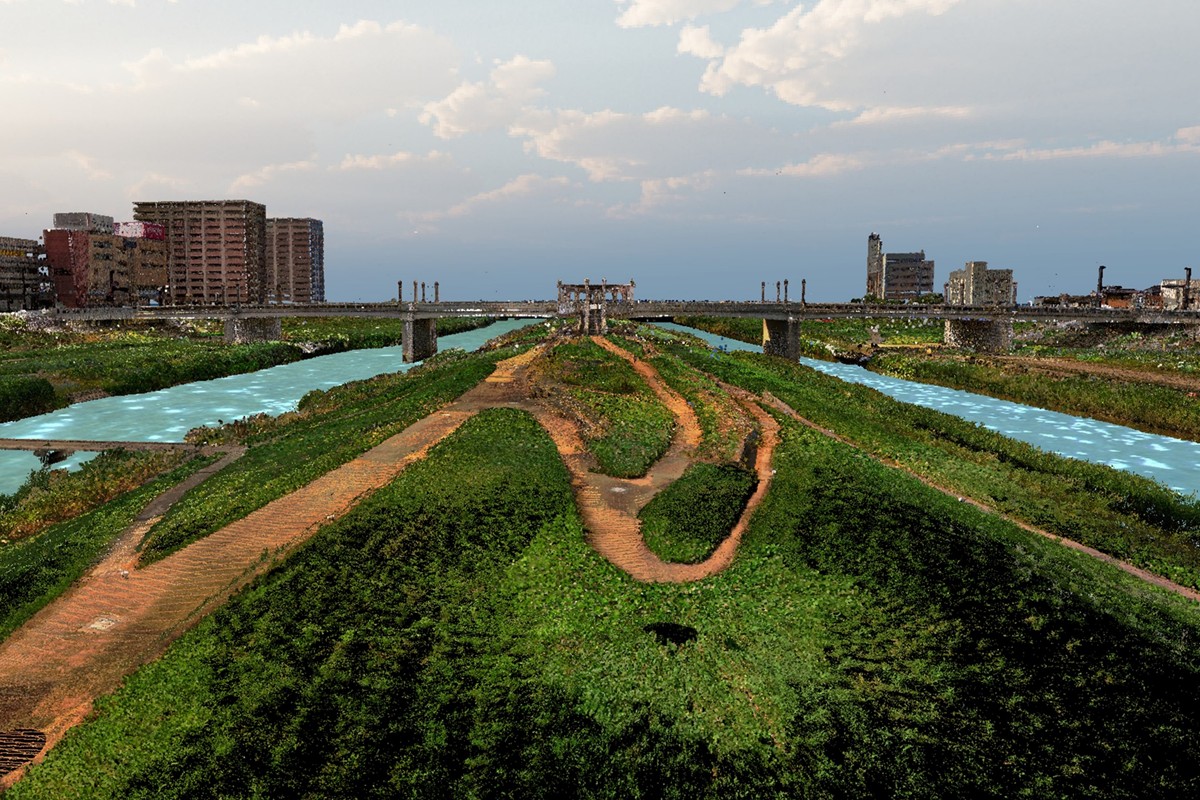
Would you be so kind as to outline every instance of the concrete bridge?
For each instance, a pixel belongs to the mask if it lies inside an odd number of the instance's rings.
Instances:
[[[610,319],[665,320],[683,316],[758,318],[764,320],[764,351],[792,358],[799,357],[799,324],[806,320],[861,318],[866,319],[944,320],[947,344],[985,351],[1002,351],[1011,348],[1012,324],[1019,321],[1110,323],[1200,324],[1200,311],[1165,311],[1158,309],[1054,308],[1024,306],[994,307],[909,304],[888,304],[675,300],[632,300],[632,292],[623,293],[606,284],[580,284],[590,291],[575,293],[576,286],[561,286],[558,300],[398,302],[244,306],[178,306],[119,308],[61,309],[54,312],[55,319],[89,321],[143,320],[148,321],[199,319],[224,320],[227,342],[277,340],[282,317],[328,317],[399,318],[404,320],[403,357],[406,362],[422,360],[437,352],[436,320],[448,317],[539,318],[565,317],[577,319],[582,333],[604,333]]]

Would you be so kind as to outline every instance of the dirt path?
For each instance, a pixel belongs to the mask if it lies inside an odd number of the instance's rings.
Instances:
[[[1058,377],[1085,375],[1134,384],[1153,384],[1193,392],[1200,392],[1200,377],[1176,373],[1134,369],[1098,363],[1079,361],[1075,359],[1000,355],[991,357],[1001,368],[1014,365],[1032,372]]]
[[[677,564],[663,561],[645,545],[637,513],[653,496],[682,475],[691,461],[691,454],[701,442],[701,430],[694,411],[682,397],[666,386],[652,366],[602,337],[592,337],[596,344],[629,362],[676,418],[677,426],[670,448],[645,477],[637,479],[617,479],[590,471],[591,463],[575,426],[546,407],[538,406],[531,409],[554,440],[571,474],[578,508],[587,531],[589,544],[610,562],[638,580],[650,582],[679,582],[699,580],[729,567],[750,518],[768,489],[771,478],[770,462],[778,436],[776,423],[745,393],[738,398],[746,410],[756,418],[763,432],[755,463],[759,485],[731,533],[708,559],[698,564]]]
[[[852,447],[885,466],[903,471],[927,486],[975,507],[987,513],[1001,518],[1025,530],[1114,566],[1144,581],[1194,601],[1200,602],[1200,592],[1181,585],[1096,549],[1036,527],[1014,518],[978,500],[961,495],[953,489],[936,483],[898,462],[878,457],[862,448],[852,441],[801,416],[787,404],[766,392],[762,401],[813,430],[846,445]]]
[[[397,474],[482,409],[519,402],[512,389],[514,372],[529,360],[525,355],[500,363],[493,375],[452,403],[321,478],[172,555],[144,568],[137,568],[135,547],[154,521],[155,507],[120,537],[103,560],[65,594],[42,610],[0,645],[0,732],[37,731],[45,735],[43,754],[88,713],[95,698],[116,689],[126,674],[161,654],[174,639],[327,522],[343,515],[367,494],[391,481]],[[22,769],[0,778],[0,791],[19,779]]]

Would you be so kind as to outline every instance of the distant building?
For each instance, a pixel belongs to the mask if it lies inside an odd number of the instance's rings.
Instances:
[[[269,283],[266,267],[266,210],[264,205],[244,200],[135,202],[134,216],[137,221],[162,225],[165,231],[169,293],[171,302],[179,304],[225,305],[266,302]]]
[[[123,238],[113,235],[113,217],[85,212],[69,212],[54,215],[55,228],[42,231],[47,266],[57,301],[68,308],[126,305],[132,303],[132,255],[126,250]]]
[[[987,262],[981,261],[966,262],[964,269],[952,271],[944,288],[945,304],[950,305],[995,306],[1010,306],[1016,304],[1017,283],[1013,279],[1012,269],[987,269]]]
[[[266,223],[266,270],[268,285],[266,302],[283,303],[321,303],[325,301],[324,286],[324,253],[323,222],[309,218],[267,218]]]
[[[53,229],[59,230],[78,231],[110,235],[114,233],[114,217],[88,212],[65,212],[55,214],[53,218]]]
[[[1200,307],[1200,280],[1170,279],[1165,279],[1160,283],[1161,288],[1162,308],[1167,311],[1194,310]]]
[[[48,305],[52,302],[52,294],[49,284],[49,277],[44,262],[44,250],[38,241],[12,237],[0,237],[0,308],[4,311],[30,310]]]
[[[868,238],[866,295],[889,300],[908,300],[932,293],[934,285],[934,261],[926,260],[924,251],[909,253],[883,253],[881,236],[872,232]]]
[[[140,305],[159,304],[168,304],[170,299],[168,290],[169,280],[168,271],[167,246],[164,226],[152,223],[132,221],[114,223],[114,234],[124,239],[124,248],[131,254],[132,286],[135,302]]]

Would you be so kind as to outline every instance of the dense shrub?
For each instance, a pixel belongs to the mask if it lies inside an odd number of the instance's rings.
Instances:
[[[13,420],[44,413],[53,410],[58,405],[52,384],[44,378],[14,376],[16,377],[0,377],[0,422]]]

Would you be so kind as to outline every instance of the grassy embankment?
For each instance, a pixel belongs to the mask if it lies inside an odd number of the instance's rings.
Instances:
[[[642,326],[620,325],[620,334],[609,335],[610,340],[651,364],[667,385],[687,401],[695,413],[701,432],[701,442],[694,455],[700,462],[690,466],[681,478],[664,489],[640,513],[643,536],[649,549],[665,561],[687,563],[703,561],[728,536],[756,485],[752,464],[739,464],[743,443],[757,430],[753,419],[713,377],[687,365],[678,357],[661,350],[658,346],[664,339],[658,329]]]
[[[769,391],[786,402],[801,415],[852,440],[873,455],[896,462],[964,496],[975,498],[1014,518],[1093,547],[1188,586],[1200,588],[1200,504],[1147,479],[1106,467],[1052,455],[947,414],[895,401],[867,387],[846,383],[783,360],[754,354],[715,355],[680,346],[675,351],[688,362],[755,393]]]
[[[1200,440],[1200,398],[1190,397],[1187,389],[1093,376],[1067,376],[1028,372],[1025,367],[997,361],[915,357],[898,353],[886,353],[873,358],[869,368],[879,372],[911,380],[966,390],[1066,413],[1091,417],[1154,433],[1192,440]]]
[[[1196,607],[955,501],[797,424],[784,422],[775,487],[761,507],[731,569],[695,585],[635,584],[585,545],[566,473],[549,440],[529,417],[510,409],[480,415],[253,586],[135,675],[12,790],[12,797],[404,796],[795,797],[1188,795],[1200,777],[1200,662],[1193,645],[1200,626]],[[659,636],[669,623],[679,637]]]
[[[444,351],[407,373],[388,374],[335,387],[327,391],[312,391],[302,398],[297,411],[273,418],[259,415],[205,433],[208,438],[220,441],[231,440],[249,446],[243,457],[189,493],[152,528],[142,547],[142,563],[152,562],[284,496],[359,455],[458,397],[492,372],[498,359],[513,355],[513,349],[468,355],[456,350]]]
[[[1200,367],[1195,338],[1187,333],[1174,331],[1152,335],[1117,325],[1108,330],[1090,326],[1064,331],[1031,324],[1019,324],[1026,342],[1017,341],[1014,355],[1038,358],[1058,358],[1124,368],[1134,371],[1128,378],[1029,373],[1027,365],[998,359],[964,360],[953,354],[924,355],[919,350],[877,351],[866,368],[896,377],[970,391],[1057,411],[1096,418],[1147,431],[1200,441],[1200,398],[1189,396],[1189,389],[1155,385],[1138,380],[1135,373],[1193,375]],[[941,323],[910,321],[837,320],[827,323],[808,321],[801,324],[801,355],[828,360],[835,353],[846,353],[868,341],[870,327],[877,323],[887,344],[932,344],[941,340]],[[761,342],[760,320],[695,318],[682,324],[748,342]],[[1132,326],[1155,329],[1163,326]]]
[[[190,458],[182,453],[133,453],[106,452],[84,465],[82,471],[28,487],[12,498],[14,503],[0,514],[0,640],[68,588],[94,564],[112,541],[132,523],[135,515],[159,493],[211,462],[212,458]]]
[[[628,362],[586,339],[558,343],[535,367],[544,398],[566,415],[581,422],[583,439],[588,450],[596,459],[598,471],[611,476],[629,478],[642,476],[669,446],[674,428],[674,418]]]
[[[285,319],[282,342],[224,345],[220,325],[200,323],[186,330],[163,325],[116,323],[81,330],[46,332],[30,330],[11,320],[0,325],[0,422],[52,411],[84,397],[140,393],[194,381],[207,380],[297,361],[309,350],[322,353],[399,344],[404,323],[398,320],[366,320],[343,318]],[[439,333],[446,335],[479,327],[491,320],[455,319],[438,320]]]

